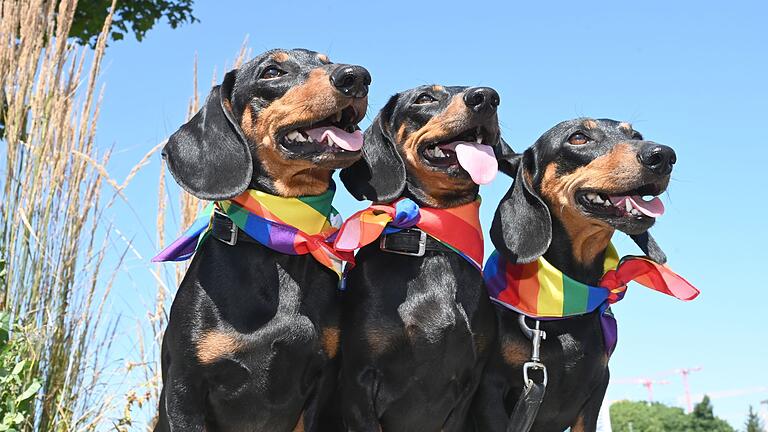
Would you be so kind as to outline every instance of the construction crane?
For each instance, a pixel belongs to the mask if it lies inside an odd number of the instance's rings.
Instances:
[[[702,370],[702,367],[698,366],[697,367],[677,369],[675,372],[681,375],[683,383],[685,394],[685,398],[687,413],[691,413],[693,410],[689,384],[688,377],[692,372],[697,372]]]
[[[648,394],[647,399],[649,403],[653,402],[653,386],[659,384],[663,385],[665,384],[669,384],[669,380],[661,380],[653,379],[649,377],[638,377],[634,378],[630,378],[617,380],[611,382],[618,384],[639,384],[646,388]]]

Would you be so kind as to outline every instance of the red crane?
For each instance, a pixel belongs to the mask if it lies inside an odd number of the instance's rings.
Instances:
[[[678,369],[675,372],[681,375],[684,387],[687,413],[691,413],[693,409],[688,378],[691,372],[697,372],[702,370],[702,367],[698,366],[698,367]]]
[[[613,382],[617,384],[639,384],[646,388],[648,395],[647,401],[650,403],[653,402],[653,386],[657,384],[669,384],[669,381],[665,380],[657,380],[647,377],[639,377],[635,378],[630,378],[617,380]]]

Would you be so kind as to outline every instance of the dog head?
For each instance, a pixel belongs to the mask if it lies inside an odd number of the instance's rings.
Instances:
[[[366,199],[376,202],[389,202],[403,195],[411,197],[423,204],[434,207],[449,207],[459,205],[475,199],[479,184],[489,183],[498,169],[497,160],[512,153],[500,136],[496,111],[500,101],[498,93],[493,89],[486,87],[445,87],[437,85],[419,87],[393,95],[365,133],[365,145],[362,159],[341,172],[341,178],[349,191],[358,199]]]
[[[601,238],[595,244],[605,246],[616,229],[629,234],[651,258],[663,263],[666,258],[647,232],[664,209],[657,196],[666,190],[676,158],[675,152],[669,147],[647,140],[628,123],[611,120],[576,119],[560,123],[548,131],[521,155],[514,157],[511,163],[515,173],[513,185],[502,200],[496,212],[491,231],[491,237],[495,246],[509,258],[522,263],[533,261],[546,252],[552,239],[553,220],[563,228],[575,249],[580,238]],[[587,252],[572,249],[571,254],[579,261],[587,261],[601,251]]]
[[[220,200],[237,196],[249,187],[284,196],[316,195],[326,191],[333,170],[349,166],[361,157],[362,135],[357,125],[366,113],[368,87],[372,79],[364,67],[332,63],[325,55],[303,49],[285,50],[277,49],[261,54],[225,76],[221,85],[213,88],[201,110],[187,123],[171,136],[163,151],[163,155],[174,178],[186,190],[201,199]]]

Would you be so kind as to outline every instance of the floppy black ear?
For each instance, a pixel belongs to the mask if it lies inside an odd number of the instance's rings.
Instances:
[[[217,86],[212,89],[203,107],[194,117],[171,136],[163,150],[163,156],[166,160],[170,171],[181,187],[196,197],[206,200],[221,200],[231,198],[240,194],[247,188],[251,180],[253,169],[252,157],[246,140],[232,114],[229,101],[234,83],[236,71],[231,71],[225,77],[221,86]]]
[[[641,249],[646,255],[654,261],[660,264],[664,264],[668,261],[666,255],[648,231],[645,232],[637,235],[629,235],[632,239]]]
[[[495,213],[490,233],[491,240],[495,246],[506,258],[515,263],[526,263],[534,261],[545,253],[551,243],[552,235],[552,222],[549,210],[543,201],[533,189],[528,179],[538,179],[538,168],[535,161],[535,148],[527,149],[521,158],[517,159],[517,166],[514,183],[502,199]]]
[[[514,152],[503,138],[499,137],[499,143],[493,147],[496,158],[498,161],[499,170],[503,173],[511,177],[516,176],[517,167],[521,159],[521,155]]]
[[[405,166],[390,135],[388,126],[389,118],[396,102],[395,95],[380,112],[374,120],[372,124],[365,132],[362,158],[351,166],[341,171],[340,177],[345,186],[354,197],[359,200],[369,200],[375,202],[389,202],[399,197],[405,188],[406,176]]]

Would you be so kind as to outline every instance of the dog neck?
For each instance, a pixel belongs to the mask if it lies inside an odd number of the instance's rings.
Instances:
[[[588,284],[596,285],[603,276],[603,268],[606,250],[613,234],[614,230],[603,225],[585,221],[577,226],[567,226],[556,217],[553,217],[552,230],[552,240],[549,248],[543,257],[558,269],[575,280]]]

